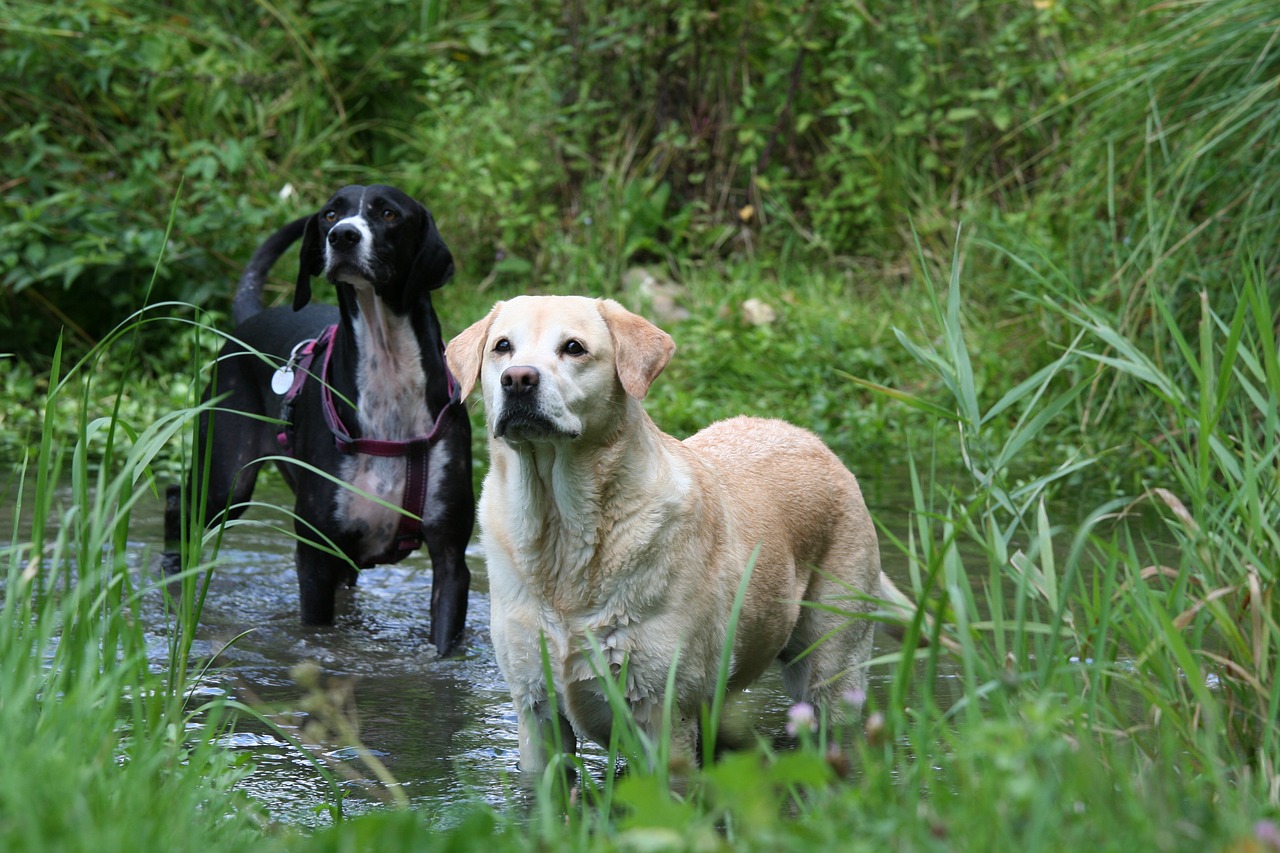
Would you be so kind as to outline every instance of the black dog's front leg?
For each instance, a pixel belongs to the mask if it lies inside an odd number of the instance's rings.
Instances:
[[[433,537],[427,543],[433,571],[431,609],[431,639],[442,658],[452,654],[464,631],[470,580],[470,572],[464,557],[466,540],[443,543]]]
[[[334,621],[336,592],[339,586],[354,586],[359,573],[342,559],[320,550],[303,541],[298,541],[296,563],[300,600],[300,610],[301,620],[304,625],[321,626],[331,625]]]
[[[454,653],[464,631],[471,575],[465,560],[465,550],[470,540],[475,520],[475,500],[472,482],[471,431],[467,410],[461,404],[446,409],[441,422],[445,437],[434,453],[431,475],[438,490],[434,499],[429,501],[423,532],[433,571],[430,632],[433,643],[442,657]]]
[[[183,535],[182,489],[175,484],[167,487],[164,514],[164,549],[161,555],[161,566],[166,575],[171,575],[180,571],[182,562],[181,551]]]

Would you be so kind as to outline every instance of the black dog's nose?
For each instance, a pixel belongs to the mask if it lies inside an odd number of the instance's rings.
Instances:
[[[336,249],[348,249],[358,244],[361,239],[361,232],[352,224],[341,224],[331,229],[327,237],[329,244]]]
[[[506,391],[517,394],[530,393],[536,389],[540,380],[540,374],[537,368],[529,366],[511,366],[503,371],[500,378],[501,385]]]

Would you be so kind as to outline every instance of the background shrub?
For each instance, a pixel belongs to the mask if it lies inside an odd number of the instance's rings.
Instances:
[[[1135,6],[1119,0],[877,4],[804,0],[699,2],[385,2],[375,10],[336,1],[238,6],[171,2],[28,4],[8,8],[0,67],[4,214],[0,219],[0,340],[25,357],[41,354],[61,329],[82,349],[149,298],[184,300],[222,312],[244,259],[271,228],[310,211],[341,183],[382,181],[402,185],[433,208],[466,280],[481,289],[615,294],[634,264],[645,264],[706,296],[708,282],[740,276],[750,286],[785,275],[829,276],[892,297],[922,267],[943,268],[957,249],[980,286],[968,290],[967,313],[1000,318],[990,369],[1030,374],[1071,331],[1036,302],[1047,286],[1114,316],[1120,329],[1157,334],[1157,349],[1175,346],[1152,315],[1167,296],[1185,333],[1199,320],[1198,293],[1205,288],[1227,313],[1234,295],[1222,286],[1249,256],[1269,282],[1276,266],[1275,210],[1277,23],[1266,2],[1249,0]],[[1078,425],[1123,424],[1136,416],[1116,376],[1079,404]],[[173,230],[153,285],[152,270],[174,205]],[[286,290],[292,270],[282,264],[276,291]],[[143,350],[164,354],[165,346],[144,337]]]
[[[5,216],[0,223],[0,331],[13,348],[29,355],[60,326],[86,344],[140,303],[175,199],[175,230],[152,297],[221,306],[243,260],[271,227],[311,209],[340,183],[382,181],[402,184],[428,201],[471,277],[512,276],[608,291],[632,261],[688,262],[771,247],[898,260],[911,222],[940,230],[961,195],[1004,199],[1033,189],[1071,114],[1044,110],[1073,92],[1067,53],[1121,4],[1100,0],[1068,11],[1057,4],[916,2],[879,9],[856,3],[674,2],[386,2],[376,10],[337,1],[240,6],[178,2],[31,4],[9,7],[9,44],[0,52]]]

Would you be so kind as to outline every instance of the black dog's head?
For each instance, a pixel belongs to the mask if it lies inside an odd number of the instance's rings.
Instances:
[[[306,222],[293,309],[298,310],[311,299],[310,277],[322,275],[331,283],[373,287],[378,297],[396,312],[403,313],[426,292],[444,284],[455,273],[452,255],[440,236],[430,213],[418,202],[397,189],[385,185],[349,186],[339,189],[319,211]]]

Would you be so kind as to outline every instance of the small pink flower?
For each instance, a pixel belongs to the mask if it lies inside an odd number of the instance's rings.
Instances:
[[[881,711],[875,711],[868,716],[865,725],[865,732],[868,744],[872,746],[878,746],[884,742],[886,735],[886,719],[884,715]]]
[[[814,707],[806,702],[798,702],[791,707],[788,712],[788,720],[786,727],[787,734],[794,738],[799,737],[801,733],[808,734],[816,731],[818,723]]]
[[[844,702],[855,710],[859,710],[865,705],[867,698],[865,690],[859,688],[845,691],[843,695]]]
[[[1280,851],[1280,825],[1271,820],[1258,820],[1254,826],[1254,835],[1257,840],[1270,849]]]

